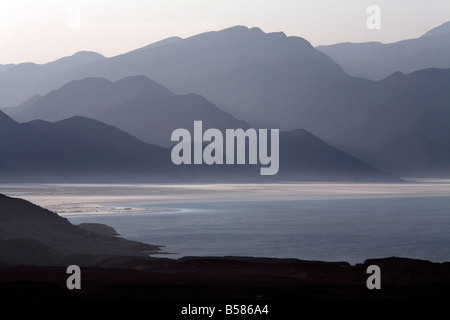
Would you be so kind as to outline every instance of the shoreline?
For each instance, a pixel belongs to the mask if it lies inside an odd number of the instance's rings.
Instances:
[[[447,301],[450,296],[450,262],[437,263],[421,260],[393,257],[369,259],[360,264],[351,265],[346,262],[331,262],[285,259],[242,257],[186,257],[174,260],[162,258],[143,258],[121,256],[98,259],[96,265],[81,266],[81,290],[68,290],[65,286],[67,277],[66,266],[23,266],[0,265],[0,297],[3,301],[8,300],[57,300],[114,301],[121,299],[128,301],[154,300],[165,301],[218,301],[229,300],[239,303],[261,301],[348,301],[405,301],[412,300]],[[372,265],[378,265],[381,271],[381,290],[372,290],[367,287],[367,268]]]
[[[183,300],[192,303],[200,301],[231,301],[235,303],[251,303],[267,300],[269,304],[275,301],[370,301],[406,301],[410,300],[447,301],[450,297],[450,262],[437,262],[393,256],[382,258],[367,259],[362,263],[351,264],[345,260],[330,262],[315,259],[277,258],[226,255],[218,256],[186,256],[174,259],[151,256],[160,251],[162,247],[117,237],[114,229],[105,225],[93,224],[74,226],[65,219],[25,200],[12,198],[1,195],[5,230],[15,229],[18,220],[21,228],[17,229],[17,235],[1,240],[0,279],[0,300],[5,301],[99,301],[178,301]],[[71,277],[66,269],[73,265],[79,266],[79,281],[81,285],[80,290],[73,290],[66,284]],[[374,290],[367,284],[370,278],[369,269],[376,265],[381,271],[381,290]],[[374,255],[374,252],[365,252],[364,257]],[[44,230],[36,235],[36,230]]]
[[[427,180],[423,182],[391,183],[295,183],[245,184],[0,184],[0,193],[24,199],[63,216],[106,214],[159,213],[167,212],[167,209],[147,207],[133,207],[133,205],[141,205],[164,204],[190,202],[209,202],[283,200],[313,200],[406,197],[443,196],[450,196],[450,179],[431,182]]]
[[[79,205],[74,207],[70,207],[62,209],[51,210],[51,208],[47,208],[54,212],[63,217],[76,217],[85,216],[108,215],[123,215],[146,214],[160,213],[175,212],[181,212],[182,210],[175,209],[173,210],[169,210],[161,208],[144,208],[128,206],[119,206],[100,204],[86,204],[84,205]]]
[[[371,184],[364,187],[360,184],[349,183],[329,184],[255,184],[237,185],[233,184],[199,185],[97,185],[87,184],[79,185],[67,184],[62,187],[58,185],[0,185],[0,191],[27,200],[68,219],[75,218],[82,222],[100,222],[117,228],[124,239],[131,239],[149,244],[162,244],[170,253],[164,257],[177,258],[192,255],[211,255],[220,256],[226,254],[266,256],[277,258],[302,258],[328,261],[342,258],[358,264],[369,252],[360,252],[352,246],[352,240],[343,244],[356,251],[353,255],[339,249],[331,255],[318,254],[313,250],[314,246],[306,236],[309,230],[303,230],[302,237],[305,250],[297,254],[292,249],[286,250],[278,240],[274,239],[266,246],[260,246],[258,250],[240,250],[241,243],[228,244],[229,248],[239,248],[235,250],[226,250],[220,247],[213,247],[209,250],[194,240],[187,244],[168,238],[161,230],[169,227],[163,223],[161,228],[157,228],[153,237],[146,237],[147,232],[151,236],[152,224],[131,233],[121,229],[111,221],[105,221],[116,217],[122,221],[130,221],[134,218],[141,219],[143,224],[148,219],[171,219],[175,222],[181,220],[183,215],[176,213],[192,210],[188,203],[198,202],[203,203],[217,202],[307,201],[346,199],[371,199],[409,197],[450,197],[450,184],[411,184],[402,189],[398,184]],[[402,249],[376,251],[384,255],[392,255],[409,256],[420,259],[431,259],[435,261],[442,261],[449,257],[441,254],[442,249],[430,254],[418,251],[406,243],[401,243]],[[306,214],[304,223],[317,224],[311,214]],[[373,234],[380,235],[378,243],[382,243],[383,230],[377,229]],[[162,215],[166,213],[175,213],[167,218],[156,218],[156,215]],[[250,203],[246,206],[266,206],[265,203]],[[283,202],[275,202],[274,207],[279,208],[284,206]],[[359,239],[371,239],[355,232]],[[251,231],[243,239],[252,240]],[[335,228],[347,228],[341,222]],[[370,224],[363,229],[371,232]],[[346,229],[340,233],[336,233],[334,237],[341,235]],[[390,216],[383,215],[389,222]],[[172,205],[176,202],[186,205]],[[324,226],[333,231],[334,227]],[[427,202],[434,203],[434,198]],[[215,239],[222,239],[219,234]],[[328,245],[333,248],[334,243]],[[327,217],[326,210],[323,216]],[[235,207],[240,205],[230,204]],[[190,222],[185,222],[188,227]],[[175,228],[173,223],[170,228]]]

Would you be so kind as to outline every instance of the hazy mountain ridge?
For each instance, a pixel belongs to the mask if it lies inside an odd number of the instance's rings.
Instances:
[[[73,79],[71,75],[79,68],[84,65],[88,65],[95,62],[106,58],[98,53],[81,51],[69,57],[65,57],[49,63],[39,65],[34,63],[23,63],[16,65],[8,65],[0,70],[0,107],[7,107],[16,106],[33,96],[37,94],[45,94],[55,88],[59,87],[64,84]]]
[[[450,68],[450,21],[442,25],[431,30],[426,33],[421,37],[385,44],[378,42],[352,43],[348,42],[322,46],[317,46],[316,49],[328,55],[341,66],[349,74],[356,77],[360,77],[373,80],[380,80],[398,71],[405,73],[409,73],[420,70],[430,68]]]
[[[446,70],[433,69],[404,76],[396,76],[376,82],[348,76],[336,63],[313,48],[306,40],[296,37],[287,37],[281,33],[266,34],[259,29],[240,26],[216,32],[211,32],[180,40],[155,48],[151,47],[99,62],[104,66],[97,70],[108,77],[115,77],[125,67],[132,72],[139,69],[178,92],[185,90],[201,93],[224,110],[248,122],[251,126],[287,130],[304,128],[329,143],[363,158],[367,162],[395,174],[410,176],[437,176],[448,173],[450,159],[447,150],[448,112],[444,105],[450,102],[446,88],[450,83]],[[405,129],[410,135],[424,138],[408,141],[408,147],[404,146]],[[437,50],[448,42],[435,40],[431,47]],[[137,61],[146,61],[145,67]],[[425,150],[430,152],[425,156],[421,153]],[[180,72],[181,77],[171,73]],[[450,55],[442,55],[446,59]]]
[[[422,37],[437,36],[447,35],[450,34],[450,21],[448,21],[437,27],[432,29],[424,34]]]
[[[282,130],[292,130],[303,128],[332,145],[357,156],[384,171],[407,176],[437,176],[449,174],[448,135],[449,121],[447,105],[450,101],[447,88],[450,82],[449,70],[429,69],[405,75],[398,73],[379,81],[373,81],[352,77],[345,73],[339,65],[300,37],[287,37],[282,33],[265,33],[259,29],[238,26],[216,32],[209,32],[185,39],[173,38],[115,57],[102,59],[76,69],[70,76],[77,78],[99,76],[115,81],[131,74],[143,74],[164,85],[179,94],[194,92],[203,96],[219,108],[257,128],[278,128]],[[146,141],[167,146],[167,134],[174,129],[158,118],[157,113],[180,127],[189,127],[195,115],[185,112],[179,121],[175,119],[180,109],[172,108],[170,112],[164,113],[167,100],[181,98],[166,95],[157,104],[142,97],[122,104],[122,108],[106,110],[102,113],[85,115],[116,125]],[[234,121],[223,123],[223,127],[239,127],[243,125]],[[205,103],[202,96],[188,95],[199,99],[193,104]],[[154,131],[145,131],[146,121],[153,127]],[[50,112],[50,116],[58,115],[59,108],[54,113]],[[24,110],[17,117],[26,115]],[[424,36],[433,39],[440,36]],[[134,111],[127,114],[127,108]],[[24,119],[31,120],[37,115]]]
[[[27,100],[25,103],[18,106],[18,112],[12,114],[17,120],[21,122],[39,119],[50,121],[58,121],[73,116],[92,116],[101,112],[109,108],[114,105],[133,100],[141,96],[162,95],[174,95],[171,91],[148,78],[144,76],[130,76],[116,82],[112,82],[103,78],[87,78],[80,80],[71,81],[59,88],[53,90],[44,96],[34,98],[34,101]]]
[[[280,132],[280,161],[281,165],[279,174],[280,178],[306,180],[310,179],[326,181],[358,180],[377,181],[395,181],[396,179],[385,174],[357,158],[329,145],[304,129]]]
[[[37,120],[21,124],[16,123],[0,111],[0,173],[1,180],[40,181],[65,181],[78,180],[83,177],[89,181],[99,179],[110,179],[116,175],[118,180],[124,177],[133,178],[134,176],[153,177],[171,175],[170,150],[163,148],[149,145],[118,129],[95,120],[81,117],[76,117],[52,123],[41,120]]]
[[[295,92],[297,96],[308,92],[318,82],[323,82],[325,78],[336,78],[336,74],[346,76],[341,67],[325,55],[314,49],[308,41],[298,37],[288,37],[281,33],[265,33],[258,28],[247,28],[242,25],[215,32],[209,32],[155,47],[150,46],[102,61],[89,68],[80,68],[76,76],[95,75],[115,80],[131,74],[143,74],[179,94],[194,93],[201,94],[224,110],[254,126],[265,125],[258,118],[266,119],[275,106],[282,103],[295,107],[292,97],[284,100],[282,96]],[[254,108],[259,108],[260,113],[254,112]],[[295,126],[290,129],[295,129],[300,126]]]
[[[281,132],[280,137],[280,173],[273,176],[261,176],[259,170],[262,165],[174,165],[171,160],[170,149],[149,145],[122,131],[117,128],[98,121],[78,116],[53,123],[39,120],[19,124],[0,111],[0,180],[5,181],[48,182],[92,181],[96,182],[121,181],[213,181],[217,182],[230,181],[254,181],[301,180],[324,181],[328,180],[363,181],[391,181],[396,179],[379,171],[350,155],[331,147],[304,130],[300,130],[295,134]]]
[[[37,119],[42,119],[48,121],[57,121],[75,116],[85,116],[114,125],[146,142],[167,147],[173,145],[170,139],[172,131],[179,128],[190,128],[195,120],[202,120],[205,128],[211,127],[220,129],[233,128],[249,128],[248,124],[235,118],[229,114],[221,110],[201,96],[196,94],[176,95],[166,88],[144,76],[130,76],[114,82],[101,78],[88,78],[70,82],[31,103],[27,100],[26,107],[21,105],[17,114],[10,112],[15,120],[22,122]]]

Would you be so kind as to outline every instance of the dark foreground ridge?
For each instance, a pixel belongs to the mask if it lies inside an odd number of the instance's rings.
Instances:
[[[182,300],[197,301],[201,300],[216,301],[224,300],[243,301],[272,301],[279,300],[324,301],[386,301],[419,300],[436,301],[450,298],[450,263],[440,263],[402,258],[389,258],[368,260],[363,263],[352,266],[344,262],[340,263],[283,259],[239,257],[187,257],[179,259],[124,257],[110,257],[98,262],[95,266],[81,266],[81,290],[68,290],[65,283],[69,276],[66,272],[66,266],[20,266],[4,265],[0,267],[0,300],[28,299],[47,300],[114,300],[119,299],[124,301],[147,300]],[[381,290],[369,290],[366,285],[366,281],[369,276],[366,272],[368,266],[375,264],[381,268]]]
[[[160,247],[129,240],[119,237],[113,229],[107,226],[95,224],[82,224],[78,226],[72,224],[66,219],[53,212],[33,204],[23,199],[13,198],[0,194],[0,263],[15,265],[66,265],[70,263],[87,265],[94,264],[102,257],[127,255],[128,256],[146,256],[150,253],[160,252]]]

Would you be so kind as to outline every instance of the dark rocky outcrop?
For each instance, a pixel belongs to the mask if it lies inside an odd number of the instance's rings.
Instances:
[[[42,208],[22,199],[11,198],[0,194],[0,261],[8,264],[43,265],[53,265],[64,264],[69,261],[87,264],[93,263],[101,257],[126,255],[127,256],[146,256],[150,252],[160,251],[159,247],[128,240],[118,237],[113,229],[106,226],[92,225],[81,227],[73,225],[66,219],[48,210]]]

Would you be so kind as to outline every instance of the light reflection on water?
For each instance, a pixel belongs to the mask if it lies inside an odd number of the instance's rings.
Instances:
[[[358,199],[235,201],[209,202],[180,202],[153,204],[125,204],[131,207],[165,208],[175,212],[123,215],[81,216],[67,217],[72,223],[95,222],[107,224],[113,227],[125,238],[165,246],[165,251],[179,253],[168,257],[176,258],[190,255],[205,256],[222,256],[229,255],[274,257],[332,261],[362,262],[366,259],[393,256],[409,257],[434,261],[450,261],[450,195],[436,197],[395,197]]]

